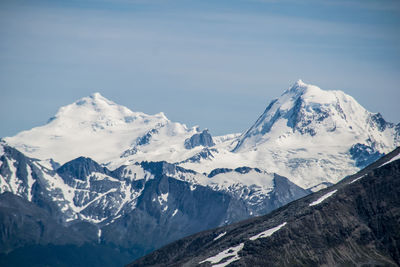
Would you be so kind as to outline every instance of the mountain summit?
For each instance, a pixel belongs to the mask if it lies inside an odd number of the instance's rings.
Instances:
[[[117,104],[104,97],[99,93],[95,93],[87,97],[84,97],[69,105],[61,107],[53,118],[49,119],[48,124],[22,132],[13,137],[4,138],[6,142],[30,156],[42,159],[52,158],[61,164],[80,156],[90,157],[104,163],[110,162],[120,158],[121,154],[135,145],[137,140],[149,133],[158,134],[162,140],[168,141],[169,137],[182,136],[183,140],[198,132],[194,129],[189,129],[183,124],[171,122],[162,112],[151,116],[141,112],[134,112],[126,107]]]
[[[188,163],[184,166],[203,172],[219,167],[234,168],[238,163],[261,168],[284,175],[291,178],[293,182],[305,188],[312,187],[324,182],[336,183],[340,178],[355,172],[361,168],[366,166],[400,145],[400,124],[395,124],[385,121],[380,113],[371,113],[364,108],[352,97],[341,91],[324,90],[314,85],[307,84],[299,80],[278,98],[272,101],[254,124],[233,143],[229,153],[219,148],[219,153],[213,153],[213,161],[204,160],[197,166]]]
[[[244,150],[263,144],[295,147],[303,144],[299,140],[304,140],[319,145],[323,143],[328,144],[344,143],[351,145],[361,143],[383,153],[387,153],[395,146],[395,142],[399,140],[400,129],[393,124],[385,121],[379,113],[371,113],[364,108],[352,97],[341,91],[325,91],[316,86],[307,84],[299,79],[294,85],[283,93],[279,98],[272,101],[256,122],[240,139],[234,151]]]

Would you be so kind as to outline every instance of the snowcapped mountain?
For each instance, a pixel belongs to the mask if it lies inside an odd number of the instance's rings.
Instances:
[[[181,165],[195,170],[206,172],[217,167],[234,168],[239,162],[243,165],[257,167],[281,174],[291,178],[291,181],[305,188],[311,187],[323,183],[335,183],[343,177],[359,170],[400,145],[400,124],[396,125],[385,121],[379,113],[373,113],[369,112],[350,96],[340,91],[325,91],[315,86],[306,84],[299,80],[279,97],[271,102],[255,124],[228,146],[223,144],[227,149],[216,147],[217,151],[212,152],[212,160],[204,160],[199,163],[187,162]]]
[[[111,169],[141,161],[166,161],[200,173],[208,173],[217,168],[235,169],[242,166],[266,170],[271,173],[278,173],[291,179],[291,181],[304,188],[309,188],[323,184],[335,183],[343,177],[355,172],[400,145],[400,124],[387,123],[379,113],[370,113],[352,98],[341,91],[325,91],[315,86],[306,84],[299,80],[277,99],[272,101],[256,122],[242,135],[233,134],[220,137],[212,137],[207,130],[201,131],[198,127],[189,128],[182,124],[169,121],[164,114],[149,115],[139,112],[134,112],[103,97],[97,93],[81,99],[70,105],[61,108],[56,115],[45,125],[22,132],[13,137],[3,138],[6,142],[29,156],[43,160],[51,159],[62,164],[70,160],[81,156],[88,157]]]
[[[234,151],[253,150],[255,146],[266,145],[278,145],[284,148],[289,147],[299,148],[306,146],[298,142],[300,138],[312,146],[316,144],[336,144],[339,139],[341,144],[350,145],[360,143],[382,153],[387,153],[400,142],[399,127],[385,121],[379,113],[370,113],[359,104],[350,96],[341,91],[325,91],[315,86],[306,84],[300,80],[278,98],[272,101],[253,126],[244,134],[240,138]]]
[[[85,97],[69,105],[60,108],[56,115],[45,125],[22,132],[13,137],[3,138],[6,142],[31,157],[42,159],[52,159],[61,164],[81,156],[89,157],[103,164],[111,164],[111,167],[116,167],[129,162],[129,159],[134,158],[134,162],[145,160],[158,160],[173,159],[177,161],[182,160],[190,156],[191,152],[184,148],[184,140],[195,134],[200,133],[198,128],[189,129],[183,124],[171,122],[163,113],[149,115],[139,112],[134,112],[123,106],[118,105],[102,96],[97,92],[88,97]],[[189,152],[188,156],[184,152]]]

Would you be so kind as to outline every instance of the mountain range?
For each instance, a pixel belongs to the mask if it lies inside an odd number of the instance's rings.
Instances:
[[[357,173],[347,177],[337,184],[293,202],[269,214],[230,225],[199,233],[170,244],[139,259],[128,266],[280,266],[399,266],[400,264],[400,147],[386,156]]]
[[[61,108],[46,124],[0,140],[0,220],[4,231],[0,233],[0,264],[18,266],[28,262],[32,265],[98,266],[102,262],[107,262],[109,266],[120,266],[168,243],[197,232],[233,223],[252,217],[266,214],[288,203],[336,183],[346,176],[354,173],[377,160],[400,144],[400,124],[387,123],[379,113],[370,113],[349,96],[340,91],[325,91],[315,86],[298,81],[277,99],[272,101],[255,123],[244,133],[213,137],[208,129],[190,128],[183,124],[171,121],[162,113],[151,115],[132,111],[109,100],[97,93]],[[45,263],[34,257],[41,252],[54,255]],[[103,256],[97,259],[94,253],[99,253]]]

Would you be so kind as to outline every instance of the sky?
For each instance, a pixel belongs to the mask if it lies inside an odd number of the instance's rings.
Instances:
[[[209,129],[213,135],[242,132],[251,126],[272,100],[278,97],[298,79],[326,90],[341,90],[350,95],[371,112],[380,112],[387,121],[400,123],[400,1],[396,0],[215,0],[95,0],[44,1],[0,0],[0,137],[11,136],[21,131],[44,124],[63,106],[96,92],[113,101],[136,111],[154,114],[163,111],[170,120]]]

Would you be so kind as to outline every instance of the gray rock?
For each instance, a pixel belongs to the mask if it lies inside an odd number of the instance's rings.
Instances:
[[[202,133],[198,134],[194,134],[193,136],[188,139],[186,139],[184,145],[186,149],[191,149],[198,146],[211,147],[215,145],[215,144],[213,141],[212,137],[209,133],[207,129],[204,129]]]

